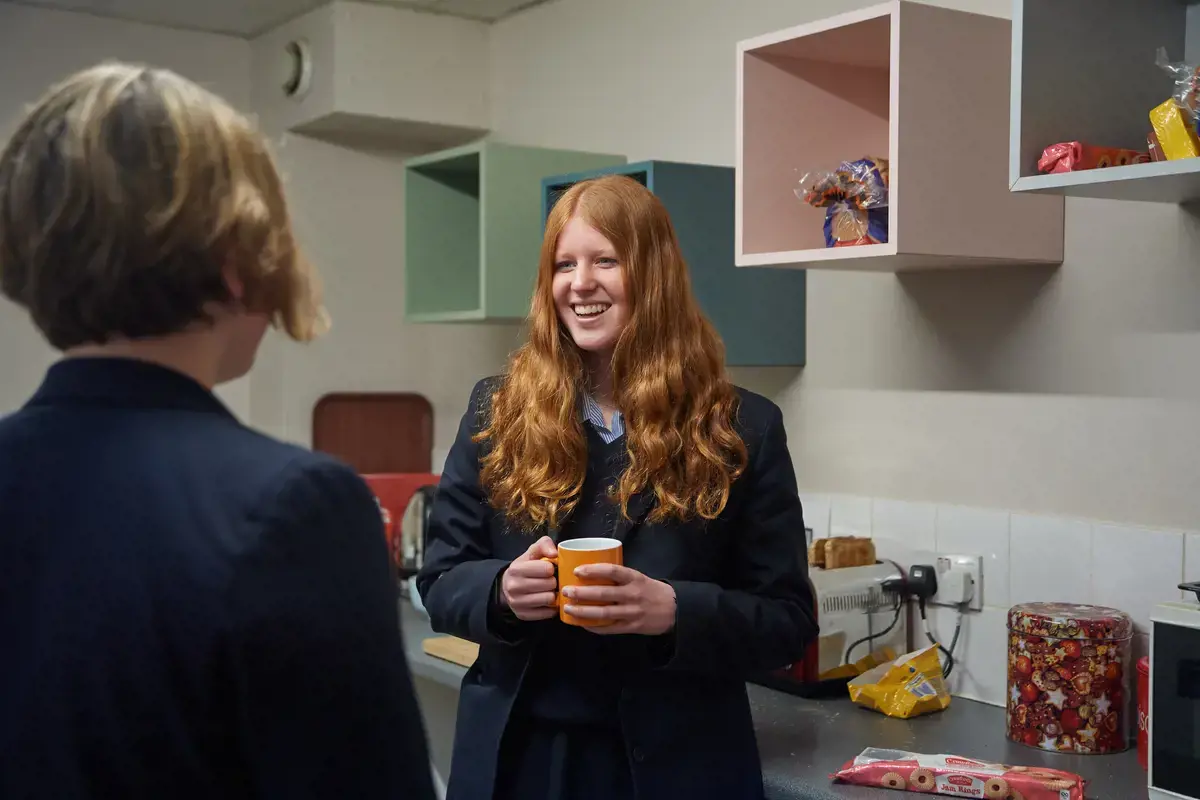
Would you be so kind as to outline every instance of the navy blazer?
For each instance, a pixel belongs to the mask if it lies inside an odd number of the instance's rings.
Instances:
[[[614,535],[623,541],[624,564],[672,585],[678,598],[674,650],[660,667],[647,670],[622,692],[619,715],[638,796],[706,800],[754,800],[763,796],[762,777],[745,682],[749,675],[799,661],[817,632],[811,585],[808,581],[803,517],[780,409],[765,397],[739,389],[741,401],[736,423],[748,449],[749,467],[734,485],[726,508],[717,520],[650,524],[646,519],[654,498],[649,491],[636,498]],[[417,583],[434,629],[480,643],[480,655],[463,679],[449,792],[450,800],[486,800],[493,797],[500,741],[541,631],[558,620],[522,624],[527,632],[515,639],[487,613],[496,577],[534,541],[508,527],[503,515],[490,508],[479,480],[480,445],[471,440],[484,424],[494,378],[477,384],[446,462],[430,519],[424,566]]]
[[[0,795],[8,800],[40,798],[151,800],[385,798],[427,800],[433,793],[427,749],[402,645],[395,588],[377,508],[367,486],[350,468],[326,456],[272,440],[241,425],[209,391],[180,373],[125,359],[68,359],[55,364],[28,405],[0,421]]]

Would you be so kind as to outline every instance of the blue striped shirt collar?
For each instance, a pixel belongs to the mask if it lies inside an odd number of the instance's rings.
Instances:
[[[607,444],[611,444],[623,436],[625,431],[623,417],[619,410],[614,412],[611,426],[606,425],[603,411],[595,399],[589,394],[582,394],[582,412],[584,421],[590,423],[605,442]]]

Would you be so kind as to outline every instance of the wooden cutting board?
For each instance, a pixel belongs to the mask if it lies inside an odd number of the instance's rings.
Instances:
[[[451,636],[441,636],[424,639],[422,645],[423,651],[429,655],[468,668],[472,665],[478,656],[479,646],[475,643]]]

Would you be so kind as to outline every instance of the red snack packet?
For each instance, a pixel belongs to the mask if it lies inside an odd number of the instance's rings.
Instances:
[[[1127,149],[1095,146],[1079,142],[1065,142],[1046,147],[1038,163],[1038,170],[1043,173],[1060,173],[1127,165],[1138,163],[1147,163],[1151,161],[1151,154]]]
[[[1084,800],[1085,780],[1078,775],[1064,771],[1042,768],[1014,767],[947,755],[927,755],[869,748],[835,774],[833,778],[844,783],[936,795],[987,800]]]

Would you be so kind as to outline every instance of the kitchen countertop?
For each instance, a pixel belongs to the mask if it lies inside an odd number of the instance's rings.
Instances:
[[[911,720],[895,720],[853,705],[849,700],[806,700],[756,685],[748,685],[768,800],[885,800],[892,795],[873,788],[832,784],[829,775],[869,746],[930,754],[949,754],[1023,766],[1045,766],[1078,773],[1089,781],[1087,800],[1147,800],[1146,774],[1132,751],[1113,756],[1061,756],[1010,743],[1004,736],[1004,710],[957,697],[945,712]],[[433,634],[427,618],[402,599],[401,604],[402,627],[412,674],[457,689],[466,669],[423,653],[421,642]]]

